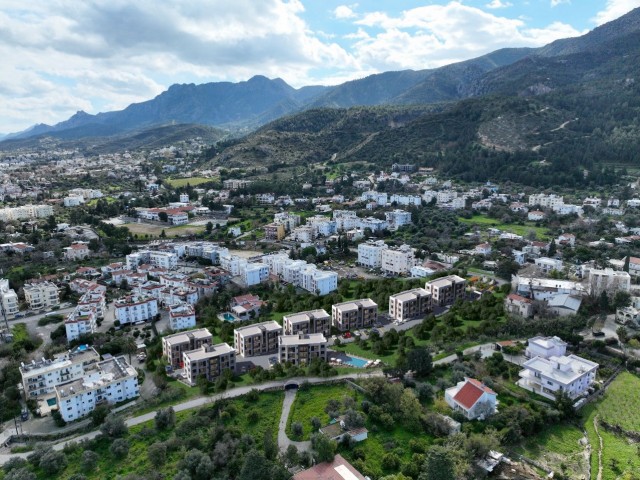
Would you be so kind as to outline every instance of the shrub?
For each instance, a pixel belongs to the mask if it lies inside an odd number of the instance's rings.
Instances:
[[[162,442],[157,442],[149,446],[147,453],[150,462],[155,465],[163,465],[166,461],[167,449],[166,445]]]
[[[100,429],[103,434],[108,437],[115,438],[124,436],[127,433],[128,429],[122,418],[118,417],[113,414],[109,414],[106,418]]]
[[[156,414],[154,419],[155,421],[155,425],[157,430],[164,430],[175,425],[175,412],[172,407],[169,407],[164,409],[159,409]]]
[[[99,459],[99,455],[93,451],[87,450],[82,453],[81,462],[81,466],[84,471],[89,472],[93,471],[96,467],[98,463]]]
[[[121,438],[119,438],[114,440],[109,449],[111,454],[115,457],[119,459],[125,458],[128,454],[130,446],[128,440]]]
[[[291,426],[292,435],[297,438],[301,437],[303,433],[303,425],[299,422],[293,422]]]

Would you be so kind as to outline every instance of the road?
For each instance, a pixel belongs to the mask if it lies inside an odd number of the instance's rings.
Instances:
[[[291,407],[293,404],[297,393],[297,389],[285,390],[285,397],[283,403],[282,411],[279,424],[278,435],[278,444],[280,451],[285,452],[289,445],[293,445],[300,451],[308,451],[311,447],[311,441],[293,441],[289,439],[286,433],[286,428]]]

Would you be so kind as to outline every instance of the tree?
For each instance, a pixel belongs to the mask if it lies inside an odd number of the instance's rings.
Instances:
[[[429,350],[423,347],[411,349],[407,355],[407,368],[415,372],[418,377],[423,377],[430,374],[433,366],[432,362],[432,358]]]
[[[299,457],[298,450],[296,446],[292,444],[290,444],[284,454],[283,459],[286,465],[291,467],[297,465],[299,462]]]
[[[312,447],[316,454],[317,461],[320,463],[333,461],[336,451],[337,446],[336,442],[330,439],[324,435],[320,433],[316,433],[311,436],[311,441]]]
[[[66,467],[66,458],[64,453],[60,451],[55,451],[50,449],[44,453],[40,459],[39,466],[44,472],[50,476],[52,476],[58,473]]]
[[[344,419],[345,424],[347,428],[351,429],[355,429],[359,428],[364,427],[365,423],[365,419],[363,415],[350,408],[345,414]]]
[[[239,480],[271,480],[271,466],[269,461],[265,457],[255,450],[252,450],[245,456],[242,468],[238,477]]]
[[[158,219],[163,222],[168,222],[168,214],[165,212],[159,212],[158,215]]]
[[[560,414],[563,419],[570,419],[576,417],[576,412],[573,406],[574,402],[567,392],[562,390],[556,391],[554,405]]]
[[[496,271],[496,275],[501,278],[507,280],[511,280],[512,275],[516,275],[520,267],[518,263],[513,260],[509,259],[499,260]]]
[[[624,344],[628,342],[629,338],[629,334],[627,330],[624,326],[620,326],[616,329],[616,333],[620,342]]]
[[[428,451],[420,474],[417,480],[456,480],[454,466],[454,459],[449,449],[443,446],[433,446]]]
[[[127,433],[128,429],[122,418],[118,417],[114,414],[109,414],[106,418],[100,429],[103,434],[108,437],[115,438],[122,437]]]
[[[549,245],[548,252],[547,251],[548,257],[550,257],[551,258],[555,256],[557,252],[557,247],[555,241],[555,239],[552,239]]]
[[[303,431],[303,425],[299,422],[292,422],[291,427],[292,435],[297,438],[302,437]]]
[[[162,229],[162,230],[159,236],[161,237],[159,238],[164,238],[162,239],[166,238],[166,233],[164,229]]]
[[[314,416],[314,417],[311,418],[310,421],[313,431],[317,431],[321,426],[321,422],[319,418]]]
[[[166,462],[167,450],[166,444],[163,442],[156,442],[148,447],[147,452],[148,458],[152,465],[162,465]]]
[[[617,310],[617,309],[626,307],[631,304],[631,297],[630,293],[625,291],[620,290],[615,293],[613,300],[613,308]]]
[[[623,267],[623,271],[629,273],[630,263],[630,255],[626,255]]]
[[[37,480],[37,475],[26,467],[23,467],[12,470],[4,476],[4,480]]]
[[[169,408],[159,409],[154,417],[155,425],[157,430],[164,430],[175,425],[175,412],[172,407],[167,407]]]
[[[270,428],[265,431],[263,439],[264,456],[269,460],[275,459],[278,454],[278,446],[274,436],[273,432]]]
[[[89,450],[87,450],[82,453],[81,462],[81,467],[83,471],[88,472],[94,471],[96,467],[100,458],[98,454]]]
[[[109,408],[105,405],[98,405],[90,414],[91,422],[92,420],[92,425],[97,427],[103,423],[109,413]]]
[[[210,235],[212,232],[213,228],[213,224],[210,220],[209,222],[207,222],[205,229],[207,234]]]
[[[110,453],[115,457],[119,459],[125,458],[128,454],[130,446],[128,440],[122,438],[118,438],[114,440],[109,449]]]

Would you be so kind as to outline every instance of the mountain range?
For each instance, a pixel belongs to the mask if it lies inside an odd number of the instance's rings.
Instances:
[[[131,105],[123,110],[92,115],[81,112],[54,126],[38,125],[2,141],[1,146],[23,146],[48,139],[71,142],[85,137],[95,144],[109,145],[103,138],[131,138],[152,127],[157,133],[157,126],[183,124],[212,126],[234,134],[211,151],[213,161],[234,167],[261,164],[304,164],[331,159],[338,161],[375,161],[381,164],[407,160],[444,169],[447,173],[471,180],[500,177],[544,185],[556,183],[571,184],[585,180],[585,171],[590,171],[590,179],[610,179],[601,166],[636,164],[640,143],[640,98],[637,80],[640,73],[640,8],[577,38],[563,39],[537,49],[502,49],[478,58],[430,70],[387,72],[331,87],[312,86],[295,89],[282,80],[256,76],[245,82],[174,85],[152,100]],[[223,133],[215,129],[211,138],[219,139]]]

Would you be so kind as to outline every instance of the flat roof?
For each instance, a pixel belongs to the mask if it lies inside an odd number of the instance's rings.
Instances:
[[[260,335],[265,331],[270,332],[283,329],[275,320],[271,320],[273,321],[264,322],[246,326],[235,329],[233,330],[237,333],[241,333],[243,336]]]
[[[578,379],[586,373],[599,367],[598,364],[574,355],[560,357],[552,356],[547,359],[540,357],[536,357],[524,363],[523,366],[527,369],[536,371],[548,378],[555,380],[560,383],[567,385]],[[559,365],[569,368],[563,370],[556,368]]]
[[[211,338],[212,336],[208,329],[202,328],[174,334],[169,336],[163,337],[163,341],[170,345],[176,344],[187,343],[189,342],[191,338],[200,339]]]
[[[404,291],[394,295],[390,295],[390,299],[393,299],[403,301],[413,300],[417,298],[417,297],[430,296],[430,295],[425,289],[421,288],[418,288],[410,290]]]
[[[231,353],[235,354],[235,350],[226,343],[222,343],[211,346],[201,347],[200,349],[189,351],[183,353],[184,357],[192,361],[196,361],[214,357]]]
[[[316,333],[312,334],[307,334],[285,335],[280,336],[280,345],[285,346],[303,345],[324,343],[327,341],[322,333]]]
[[[366,478],[359,472],[346,460],[340,454],[336,454],[332,462],[320,463],[309,469],[302,471],[293,476],[293,480],[365,480]]]
[[[312,317],[317,319],[322,318],[330,318],[330,315],[323,309],[316,309],[316,310],[300,312],[284,316],[284,320],[294,323],[306,321],[310,321]]]
[[[362,299],[350,301],[335,304],[332,306],[344,311],[358,309],[359,305],[365,308],[374,307],[378,306],[374,301],[369,298],[365,298],[367,299]]]

